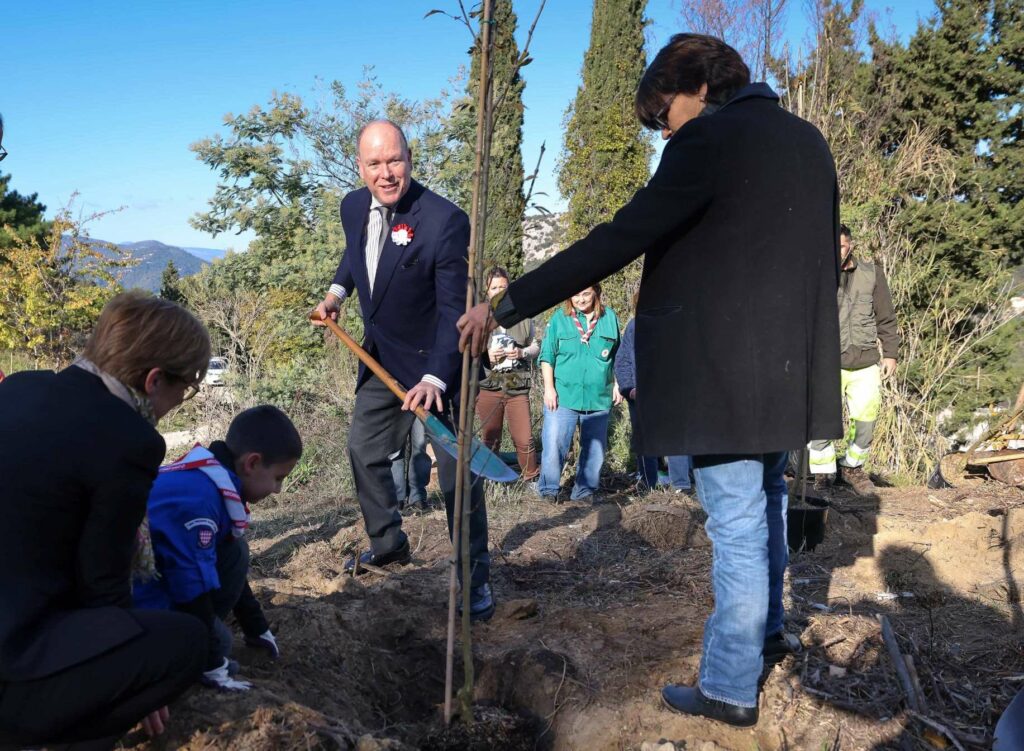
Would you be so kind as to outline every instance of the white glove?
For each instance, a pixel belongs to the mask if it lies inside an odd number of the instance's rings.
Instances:
[[[228,671],[229,661],[225,658],[223,664],[217,668],[204,672],[201,681],[205,686],[224,691],[235,692],[242,692],[250,690],[252,686],[251,682],[231,678]]]
[[[276,659],[280,657],[280,649],[272,632],[268,629],[263,633],[256,637],[248,636],[245,637],[245,643],[252,648],[261,649],[267,652],[271,658]]]

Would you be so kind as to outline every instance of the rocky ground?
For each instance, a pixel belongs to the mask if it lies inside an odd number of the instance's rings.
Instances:
[[[405,520],[414,551],[411,566],[355,579],[341,574],[344,557],[363,546],[364,534],[355,503],[313,502],[294,492],[255,510],[252,583],[280,639],[284,655],[272,663],[239,646],[236,656],[257,687],[247,694],[226,695],[195,688],[173,707],[170,734],[150,744],[138,731],[125,742],[131,748],[246,749],[700,749],[988,749],[996,719],[1024,681],[1019,572],[1024,561],[1024,492],[993,483],[964,489],[885,488],[865,499],[840,490],[832,494],[825,541],[813,551],[794,554],[787,581],[788,631],[800,637],[805,650],[774,669],[763,688],[758,726],[745,731],[672,714],[660,706],[658,690],[667,682],[691,682],[696,678],[703,621],[713,606],[709,584],[710,550],[699,505],[685,495],[612,493],[603,503],[551,505],[502,489],[490,501],[494,580],[501,606],[491,623],[474,627],[476,724],[445,729],[440,717],[444,682],[449,548],[442,509]],[[900,648],[916,669],[924,705],[912,715],[880,636],[879,615],[888,617]]]

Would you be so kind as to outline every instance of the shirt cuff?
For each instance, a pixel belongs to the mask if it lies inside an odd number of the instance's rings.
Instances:
[[[508,328],[523,320],[524,316],[520,315],[508,291],[506,291],[493,312],[493,316],[497,323],[503,327]]]
[[[332,295],[333,295],[339,299],[339,301],[343,301],[347,296],[348,292],[344,287],[338,284],[332,284],[327,292]]]
[[[435,386],[440,389],[443,394],[446,390],[446,386],[445,382],[434,376],[429,374],[425,374],[420,381],[425,382]]]

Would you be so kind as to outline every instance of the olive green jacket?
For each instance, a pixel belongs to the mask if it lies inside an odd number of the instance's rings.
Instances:
[[[897,359],[900,341],[892,299],[883,271],[873,263],[856,259],[852,255],[842,270],[837,297],[840,325],[841,368],[849,370],[861,369],[879,363],[878,343],[881,343],[883,357]]]

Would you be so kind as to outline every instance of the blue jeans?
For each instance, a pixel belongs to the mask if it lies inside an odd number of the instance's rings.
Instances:
[[[400,504],[426,502],[427,496],[426,490],[430,477],[432,462],[427,452],[427,440],[423,423],[418,419],[413,421],[410,433],[411,449],[407,466],[404,448],[393,460],[391,469],[397,492],[397,498]]]
[[[674,489],[688,491],[691,487],[690,477],[691,459],[688,455],[667,456],[669,480]],[[653,456],[642,456],[637,454],[637,468],[640,480],[647,489],[655,489],[659,481],[659,457]],[[634,401],[627,401],[632,430],[634,437],[639,433],[638,418]]]
[[[580,425],[580,450],[577,465],[577,472],[571,498],[577,500],[592,496],[599,487],[600,473],[606,447],[609,418],[609,410],[587,411],[578,411],[559,406],[554,412],[545,407],[542,435],[542,448],[541,471],[538,483],[538,492],[543,496],[556,496],[560,486],[561,475],[577,423]]]
[[[699,682],[701,691],[710,698],[745,707],[756,707],[764,639],[783,630],[783,578],[788,559],[786,532],[786,487],[783,474],[787,459],[785,451],[760,455],[694,456],[697,494],[708,516],[706,529],[713,546],[712,580],[716,606],[705,624]]]
[[[668,466],[669,484],[676,490],[688,491],[691,487],[690,474],[691,459],[688,455],[666,456]],[[645,456],[638,456],[637,461],[640,480],[649,490],[657,487],[659,480],[659,457]]]

